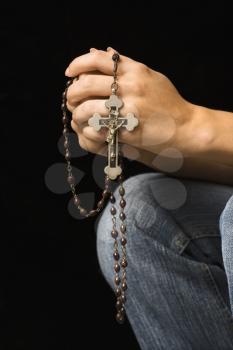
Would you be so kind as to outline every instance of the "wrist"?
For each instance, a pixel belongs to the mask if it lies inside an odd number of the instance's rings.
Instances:
[[[180,129],[178,135],[178,139],[177,143],[184,157],[196,157],[200,158],[205,157],[209,154],[209,151],[214,143],[216,139],[217,131],[217,126],[216,119],[211,110],[207,108],[189,103],[188,104],[188,117],[185,122]]]

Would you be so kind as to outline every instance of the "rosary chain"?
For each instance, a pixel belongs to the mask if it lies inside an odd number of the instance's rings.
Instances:
[[[114,249],[113,253],[115,275],[114,279],[116,299],[116,319],[120,324],[124,322],[125,318],[125,306],[126,298],[125,293],[127,289],[126,274],[127,261],[126,256],[126,246],[127,242],[126,235],[126,227],[125,222],[126,216],[124,210],[126,203],[124,198],[125,192],[123,185],[124,178],[122,174],[118,176],[117,180],[119,181],[120,209],[119,217],[121,221],[120,228],[120,237],[116,227],[116,216],[117,210],[115,206],[113,205],[116,201],[113,193],[111,189],[111,180],[106,174],[105,179],[105,185],[102,193],[102,197],[97,204],[97,208],[89,211],[82,207],[80,199],[76,192],[75,183],[75,179],[70,159],[71,159],[71,154],[69,146],[69,127],[70,121],[67,112],[68,112],[66,104],[67,100],[67,92],[69,87],[76,78],[74,78],[67,81],[66,88],[62,95],[62,103],[61,107],[63,115],[62,117],[63,127],[64,143],[65,157],[67,164],[67,181],[71,189],[75,206],[79,209],[81,215],[87,217],[94,216],[100,212],[105,204],[105,200],[109,197],[112,204],[110,210],[112,217],[112,228],[111,235],[114,240]],[[116,94],[117,90],[118,90],[117,75],[118,64],[120,57],[118,53],[114,53],[112,59],[114,63],[113,72],[113,82],[111,86],[112,94]],[[123,152],[119,151],[119,159],[121,167],[123,166],[122,153]],[[120,239],[121,251],[121,257],[120,257],[118,240]],[[115,114],[115,119],[117,120],[119,114]],[[111,110],[110,113],[115,112]]]
[[[73,83],[74,79],[72,79],[67,82],[65,90],[62,95],[62,102],[61,109],[63,114],[62,119],[63,125],[64,147],[65,153],[65,157],[67,164],[66,168],[67,170],[67,181],[71,189],[75,206],[78,208],[81,215],[86,217],[95,216],[101,211],[104,206],[105,202],[110,195],[109,186],[111,181],[107,175],[105,177],[105,184],[104,189],[102,193],[102,198],[98,201],[96,209],[88,210],[81,206],[81,202],[75,188],[75,178],[73,174],[73,171],[70,159],[71,159],[71,154],[69,146],[69,126],[68,128],[69,121],[66,104],[67,98],[67,93],[69,86]]]

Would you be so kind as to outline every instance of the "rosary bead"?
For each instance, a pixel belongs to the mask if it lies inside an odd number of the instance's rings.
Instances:
[[[118,236],[118,231],[115,229],[114,228],[111,232],[112,238],[116,239]]]
[[[126,203],[127,202],[123,199],[121,199],[120,201],[120,205],[123,209],[125,207]]]
[[[97,213],[97,211],[95,210],[91,210],[88,215],[88,216],[92,217],[96,215]]]
[[[118,181],[121,182],[124,180],[124,177],[122,173],[120,176],[119,174]]]
[[[121,186],[119,189],[119,193],[122,197],[125,193],[125,189]]]
[[[111,214],[114,215],[116,214],[116,209],[113,205],[110,210]]]
[[[122,306],[122,308],[120,310],[121,313],[124,317],[125,311],[124,306]]]
[[[126,282],[123,282],[122,285],[122,290],[125,291],[127,290],[127,286]]]
[[[116,308],[118,311],[121,310],[122,306],[122,302],[120,298],[118,298],[116,302]]]
[[[122,221],[125,220],[126,217],[124,212],[120,212],[119,217]]]
[[[63,125],[64,123],[65,125],[68,121],[67,117],[64,115],[62,118]]]
[[[109,192],[105,189],[102,194],[103,198],[107,198],[109,196]]]
[[[116,316],[116,319],[119,324],[122,324],[124,321],[124,315],[120,312],[118,312]]]
[[[81,207],[79,210],[80,210],[80,214],[84,216],[86,216],[87,212],[87,210],[86,209]]]
[[[66,148],[70,145],[69,144],[68,140],[65,140],[64,143],[64,148]]]
[[[120,270],[120,265],[117,263],[115,263],[114,268],[115,272],[117,272],[117,274]]]
[[[65,103],[62,103],[61,105],[61,109],[64,113],[66,111],[66,107]]]
[[[68,128],[65,127],[63,130],[63,134],[64,136],[67,135],[69,131],[68,132]]]
[[[126,302],[126,298],[125,294],[122,294],[121,296],[121,300],[123,304]]]
[[[110,181],[109,177],[105,177],[105,185],[107,185],[107,187],[110,183]]]
[[[97,203],[97,207],[100,208],[102,208],[104,204],[104,200],[103,199],[101,200]]]
[[[65,99],[66,97],[66,89],[62,94],[62,99]]]
[[[116,285],[119,285],[121,281],[119,276],[118,275],[114,277],[116,278],[114,280]]]
[[[65,159],[68,160],[70,159],[70,153],[71,152],[67,151],[65,153]]]
[[[75,184],[75,180],[74,176],[70,175],[71,176],[68,176],[67,180],[70,185],[74,185]]]
[[[69,87],[71,85],[73,81],[71,80],[69,80],[66,82],[66,86]]]
[[[124,237],[122,237],[121,240],[121,245],[124,246],[126,245],[127,241],[128,240]]]
[[[111,195],[110,197],[110,201],[111,203],[115,203],[116,201],[114,195]]]
[[[74,203],[76,206],[80,205],[80,199],[77,197],[74,198]]]
[[[113,256],[113,258],[117,261],[118,261],[120,257],[118,252],[116,251],[114,251]]]
[[[124,233],[126,232],[126,225],[125,224],[121,224],[120,229],[121,232]]]
[[[112,60],[116,62],[119,61],[120,57],[118,53],[114,53],[112,57]]]
[[[121,263],[121,266],[124,268],[126,268],[128,264],[126,259],[123,259]]]
[[[118,287],[117,286],[115,293],[117,297],[120,297],[122,293],[121,294],[121,289]],[[122,297],[121,296],[121,298],[122,298]]]

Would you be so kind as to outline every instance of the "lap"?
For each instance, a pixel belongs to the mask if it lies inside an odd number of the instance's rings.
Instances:
[[[141,320],[141,328],[137,331],[142,343],[144,332],[152,339],[155,332],[158,343],[166,336],[171,335],[171,339],[175,339],[182,350],[189,343],[186,349],[194,349],[193,344],[217,344],[216,348],[228,349],[233,348],[233,319],[230,311],[227,281],[222,261],[221,246],[221,240],[219,228],[219,218],[225,206],[233,191],[232,187],[213,183],[172,178],[160,173],[149,173],[132,177],[125,182],[128,247],[128,271],[129,297],[127,314],[133,326],[135,321]],[[108,205],[103,213],[98,226],[97,244],[99,261],[104,274],[110,285],[112,284],[112,270],[113,262],[112,257],[111,218]],[[167,348],[176,348],[168,341]],[[221,339],[224,333],[225,340]]]

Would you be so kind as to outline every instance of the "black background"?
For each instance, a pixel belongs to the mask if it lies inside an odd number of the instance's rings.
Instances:
[[[231,111],[233,107],[232,92],[232,1],[154,2],[153,6],[145,2],[136,4],[113,2],[84,4],[61,1],[43,3],[15,4],[9,3],[1,6],[1,92],[1,201],[2,207],[0,256],[1,260],[0,312],[1,316],[1,349],[89,349],[94,339],[95,348],[108,349],[139,349],[129,324],[118,326],[114,320],[114,297],[99,270],[96,253],[95,219],[83,221],[72,218],[66,209],[71,194],[57,195],[49,190],[45,183],[46,170],[53,164],[64,162],[57,145],[62,129],[60,107],[60,99],[65,83],[64,71],[70,61],[75,57],[88,51],[90,47],[105,49],[110,45],[120,52],[144,63],[168,76],[185,98],[194,103],[220,109]],[[90,175],[92,155],[74,160],[76,166],[86,174],[79,186],[79,192],[101,191]],[[128,176],[146,169],[135,163],[131,163]]]

